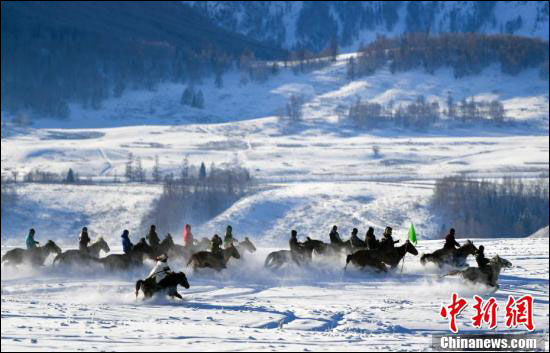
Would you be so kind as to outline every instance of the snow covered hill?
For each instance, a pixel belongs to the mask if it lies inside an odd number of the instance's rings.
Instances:
[[[370,223],[379,231],[389,224],[404,232],[412,221],[427,238],[442,235],[427,206],[434,178],[462,173],[473,177],[496,178],[507,176],[536,177],[548,172],[548,86],[533,69],[514,76],[504,75],[494,65],[478,76],[455,79],[449,69],[442,69],[432,75],[418,71],[391,74],[387,69],[354,81],[344,79],[346,55],[342,55],[331,66],[296,76],[289,70],[282,69],[279,75],[263,83],[240,84],[238,75],[228,76],[222,89],[217,89],[213,82],[202,82],[207,104],[204,110],[179,105],[183,85],[164,85],[155,92],[129,92],[120,98],[108,100],[100,111],[75,109],[69,120],[38,120],[32,128],[2,127],[2,173],[9,178],[15,170],[20,176],[33,169],[64,173],[71,167],[84,177],[107,180],[123,176],[128,153],[141,158],[145,168],[150,171],[158,154],[162,173],[177,172],[186,154],[191,164],[229,163],[236,158],[257,178],[273,187],[243,199],[217,218],[195,230],[202,236],[210,236],[231,223],[237,233],[275,244],[294,227],[301,233],[325,237],[332,223],[342,225],[347,235],[353,226],[362,229]],[[140,237],[145,230],[137,228],[143,214],[161,190],[159,186],[119,185],[103,187],[26,186],[21,189],[21,201],[14,215],[2,220],[2,240],[17,241],[34,225],[42,238],[73,239],[84,222],[99,235],[116,240],[124,226]],[[420,94],[444,106],[449,91],[458,99],[471,96],[481,99],[496,97],[503,101],[508,117],[527,124],[514,127],[458,126],[443,124],[421,131],[393,128],[361,130],[342,120],[349,106],[359,97],[380,103],[413,101]],[[281,118],[288,97],[292,92],[305,95],[304,122],[289,127]],[[96,195],[104,190],[105,200],[96,200]],[[162,232],[181,232],[159,226]],[[63,219],[59,226],[55,219]]]
[[[494,333],[484,325],[480,330],[472,326],[471,317],[475,314],[473,296],[495,297],[499,306],[497,333],[526,333],[522,326],[510,330],[504,326],[504,308],[510,294],[516,298],[529,294],[534,297],[534,333],[544,334],[548,343],[549,249],[548,239],[527,238],[523,239],[476,239],[475,244],[485,244],[487,256],[498,254],[512,262],[514,267],[501,273],[499,291],[491,295],[486,287],[469,285],[454,277],[439,278],[441,273],[431,266],[423,267],[416,256],[407,255],[402,271],[384,275],[361,272],[351,267],[344,273],[344,258],[327,263],[315,258],[311,266],[304,268],[288,268],[273,272],[263,269],[264,256],[272,249],[263,248],[239,261],[230,260],[227,270],[221,273],[206,271],[195,273],[176,262],[172,267],[186,272],[191,286],[189,290],[179,289],[184,301],[174,301],[161,297],[143,301],[134,297],[134,282],[148,274],[150,263],[127,274],[107,274],[97,269],[79,270],[47,267],[39,270],[2,268],[2,332],[1,351],[58,350],[105,350],[116,351],[161,349],[168,350],[226,350],[361,351],[429,350],[432,335],[449,333],[449,323],[439,313],[442,305],[449,305],[454,290],[470,304],[457,318],[459,333]],[[420,254],[432,251],[442,246],[442,241],[419,240],[418,247]],[[111,251],[116,252],[121,248],[113,246]],[[8,249],[2,245],[2,254]]]
[[[260,41],[290,49],[301,46],[311,50],[321,50],[328,47],[335,31],[338,42],[346,51],[355,51],[361,43],[367,44],[375,39],[379,35],[393,36],[409,32],[420,32],[439,33],[450,32],[511,33],[518,35],[538,37],[548,39],[548,3],[543,1],[522,2],[518,1],[470,2],[466,1],[424,2],[412,1],[393,2],[385,1],[339,2],[335,1],[317,2],[289,1],[267,2],[189,1],[195,8],[228,30],[240,33]]]

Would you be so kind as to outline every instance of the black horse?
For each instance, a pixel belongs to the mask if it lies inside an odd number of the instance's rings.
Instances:
[[[186,289],[190,288],[186,275],[182,272],[173,272],[168,274],[157,284],[153,277],[143,280],[139,280],[136,282],[135,291],[136,299],[141,288],[145,298],[150,298],[156,293],[160,291],[167,291],[167,293],[171,298],[176,297],[180,299],[183,299],[181,295],[177,292],[177,285],[180,285]]]
[[[467,240],[464,244],[457,249],[447,249],[443,248],[437,250],[432,253],[423,254],[420,259],[421,264],[424,265],[428,262],[435,262],[440,268],[444,265],[449,265],[457,267],[465,266],[466,262],[466,258],[470,255],[476,255],[477,249],[471,240]]]

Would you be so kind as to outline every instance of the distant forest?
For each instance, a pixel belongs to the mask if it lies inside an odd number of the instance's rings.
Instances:
[[[388,64],[392,73],[419,68],[423,68],[427,73],[434,73],[438,68],[449,67],[453,69],[456,78],[479,74],[485,68],[494,63],[499,63],[503,73],[515,75],[525,69],[532,68],[539,69],[541,78],[548,80],[549,43],[540,39],[508,35],[489,35],[470,33],[443,34],[435,36],[424,33],[411,33],[390,39],[382,36],[367,46],[361,49],[357,59],[350,58],[348,64],[348,78],[353,79],[372,74],[380,68]]]
[[[454,226],[458,235],[482,237],[519,237],[528,235],[549,224],[549,181],[547,175],[533,181],[524,181],[520,179],[506,178],[497,182],[484,180],[478,181],[459,176],[439,179],[436,183],[431,203],[433,211],[443,217],[442,231]]]
[[[11,112],[26,110],[45,116],[63,118],[69,115],[68,103],[75,102],[85,107],[100,109],[102,101],[107,98],[121,96],[126,89],[153,89],[159,82],[195,82],[208,75],[219,76],[243,56],[265,59],[283,59],[287,52],[251,40],[243,36],[223,30],[188,6],[177,2],[2,2],[1,21],[1,95],[2,109]]]
[[[168,82],[187,83],[187,88],[182,92],[181,104],[201,109],[209,100],[198,87],[204,78],[213,78],[217,88],[223,87],[223,74],[232,68],[240,70],[242,85],[250,81],[262,82],[279,73],[281,67],[290,67],[297,75],[328,65],[334,61],[339,50],[339,40],[333,35],[327,45],[317,51],[302,47],[287,51],[220,28],[194,6],[172,2],[1,2],[1,109],[12,114],[27,113],[31,116],[65,118],[70,114],[69,103],[76,103],[86,108],[100,109],[104,100],[110,97],[120,97],[126,90],[141,89],[154,90],[159,83]],[[436,36],[424,33],[413,33],[394,38],[380,37],[372,43],[362,48],[357,58],[350,58],[347,69],[347,77],[353,80],[373,73],[388,64],[393,73],[422,67],[430,73],[443,66],[452,66],[456,77],[478,74],[491,63],[499,63],[504,73],[514,75],[527,68],[538,68],[542,78],[548,79],[548,41],[509,35],[486,35],[470,33],[443,34]],[[391,25],[395,8],[389,4],[382,7],[386,21]],[[315,15],[322,10],[308,5],[303,14]],[[309,30],[307,15],[299,21],[302,31]],[[326,32],[331,27],[323,27],[323,37],[329,36]],[[409,28],[416,28],[411,21]]]

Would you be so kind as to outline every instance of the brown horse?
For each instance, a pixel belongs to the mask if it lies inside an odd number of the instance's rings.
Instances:
[[[87,264],[93,261],[90,257],[94,258],[98,258],[101,250],[107,253],[111,251],[106,241],[101,236],[98,240],[91,244],[88,248],[88,254],[76,249],[66,251],[57,255],[53,260],[53,264],[59,263],[62,264],[78,263],[79,264]]]
[[[239,252],[234,245],[230,245],[230,246],[222,250],[220,256],[208,251],[201,251],[193,254],[187,264],[187,266],[193,263],[193,269],[196,270],[199,268],[203,268],[208,267],[215,269],[216,271],[220,271],[225,268],[227,263],[232,256],[237,259],[241,258]]]
[[[466,262],[466,258],[470,255],[476,255],[477,249],[471,240],[467,240],[464,244],[457,249],[452,249],[452,250],[443,248],[435,251],[433,253],[423,254],[420,259],[421,264],[424,265],[428,262],[435,262],[440,268],[444,265],[449,265],[453,266],[458,267],[464,266]]]
[[[183,299],[181,295],[177,292],[177,285],[180,285],[186,289],[190,288],[186,275],[182,272],[175,273],[173,272],[168,274],[157,285],[155,278],[151,277],[144,280],[139,280],[136,282],[135,291],[136,299],[141,288],[145,298],[150,298],[157,292],[166,290],[170,297],[176,297],[180,299]]]
[[[379,248],[374,250],[379,259],[383,262],[388,265],[392,268],[396,267],[407,252],[412,254],[416,256],[418,253],[417,249],[414,246],[408,239],[404,244],[398,247],[391,248],[387,249]]]
[[[365,269],[367,266],[383,272],[387,272],[387,268],[385,264],[380,260],[378,256],[374,252],[377,250],[359,250],[352,254],[347,256],[346,260],[346,264],[344,270],[346,270],[348,265],[350,262],[361,269]]]
[[[62,252],[61,248],[55,244],[52,240],[48,240],[48,242],[43,246],[39,246],[33,249],[28,249],[16,248],[8,251],[2,256],[1,260],[2,262],[6,261],[6,265],[18,265],[24,262],[29,263],[34,266],[43,266],[46,259],[49,255],[53,253],[58,254]]]

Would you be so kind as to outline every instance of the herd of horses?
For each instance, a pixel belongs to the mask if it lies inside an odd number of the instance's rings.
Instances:
[[[145,259],[154,259],[163,254],[172,259],[185,261],[187,266],[192,266],[195,271],[201,268],[209,268],[220,271],[226,268],[227,263],[231,258],[240,259],[242,254],[255,252],[256,248],[249,238],[226,246],[219,255],[210,252],[211,242],[207,237],[195,242],[193,247],[185,247],[174,242],[169,233],[157,246],[153,247],[143,238],[135,244],[130,252],[123,254],[110,254],[100,258],[101,251],[109,254],[110,248],[106,241],[101,237],[90,245],[87,252],[79,250],[71,250],[63,251],[51,239],[44,245],[29,250],[18,248],[7,251],[2,257],[2,263],[13,265],[28,263],[34,266],[42,266],[49,255],[55,254],[53,265],[84,265],[100,264],[108,271],[122,271],[141,266]],[[340,244],[332,244],[307,237],[306,241],[299,243],[299,251],[281,250],[268,253],[263,266],[269,269],[277,269],[290,264],[302,266],[311,262],[315,253],[316,257],[337,259],[346,257],[344,271],[350,263],[361,269],[372,269],[377,272],[384,273],[396,268],[408,252],[416,257],[419,250],[408,240],[400,246],[384,247],[373,249],[353,246],[349,240]],[[498,289],[497,282],[501,269],[511,267],[511,263],[497,255],[490,260],[489,267],[492,272],[492,276],[476,267],[465,267],[467,257],[476,254],[477,248],[472,241],[468,240],[456,250],[441,249],[422,255],[419,261],[424,265],[431,262],[440,267],[449,266],[453,270],[445,275],[458,275],[473,283],[482,283]],[[137,280],[136,285],[136,297],[140,289],[147,298],[160,290],[166,290],[169,295],[181,298],[176,289],[177,284],[189,289],[189,284],[184,272],[172,272],[163,282],[168,283],[164,288],[160,288],[153,279]]]

